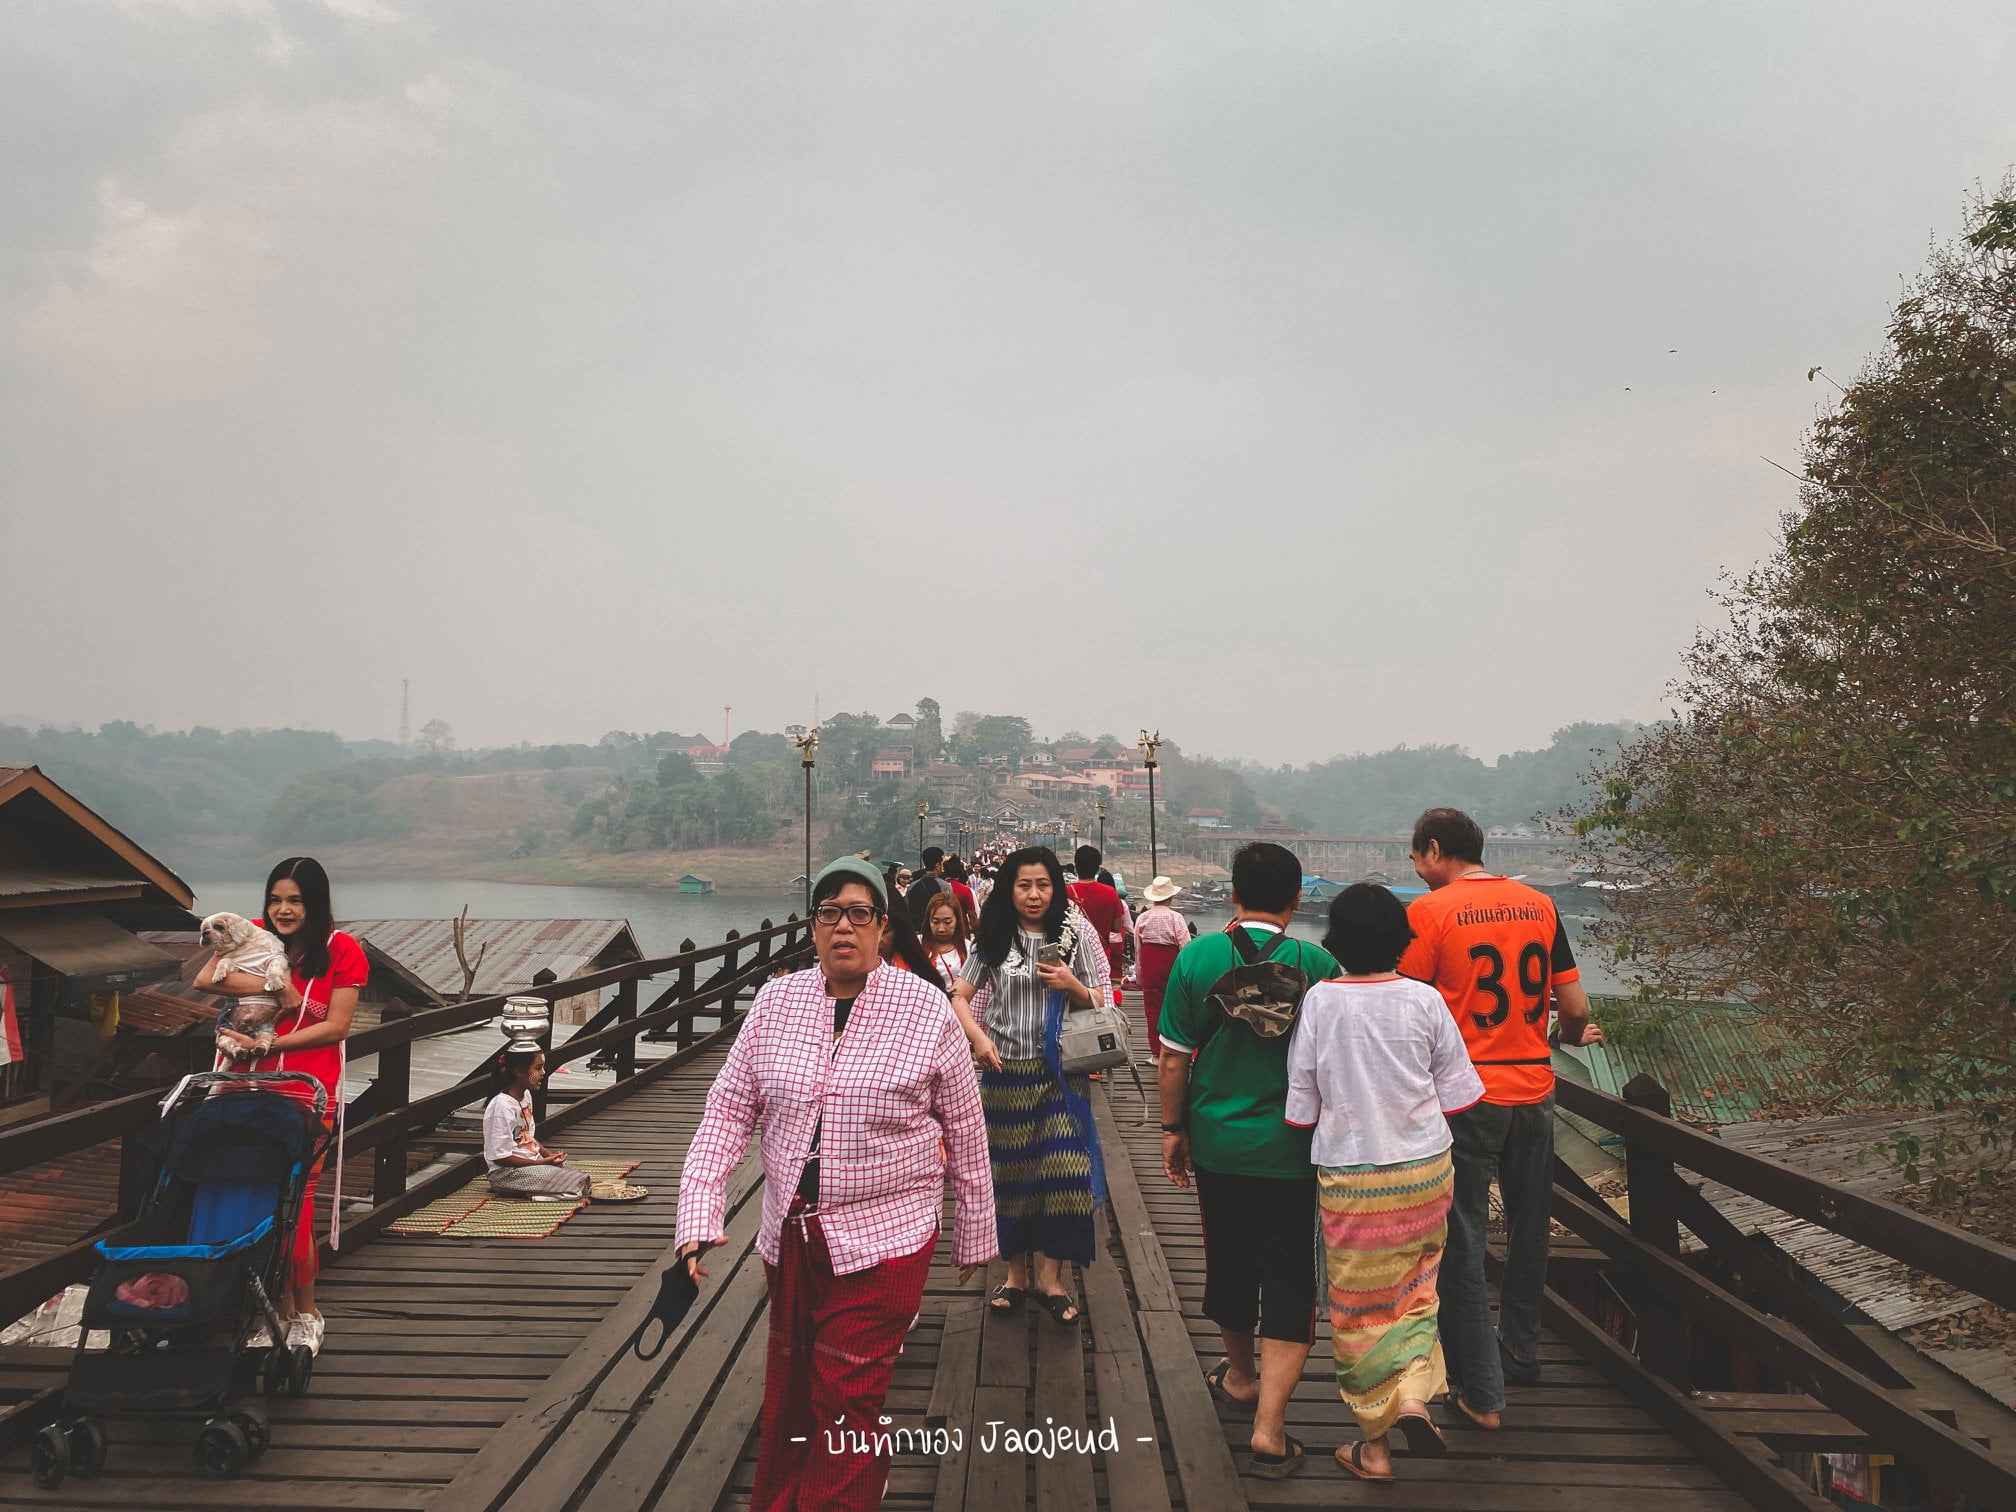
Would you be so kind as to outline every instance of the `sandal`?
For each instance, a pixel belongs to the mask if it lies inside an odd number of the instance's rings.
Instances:
[[[1028,1294],[1026,1290],[1003,1283],[994,1288],[987,1305],[987,1310],[997,1316],[1004,1317],[1014,1314],[1019,1310]]]
[[[1448,1455],[1449,1447],[1441,1432],[1425,1411],[1419,1412],[1402,1412],[1397,1415],[1396,1424],[1405,1440],[1409,1452],[1427,1457],[1442,1457]]]
[[[1383,1473],[1374,1472],[1365,1467],[1362,1457],[1365,1443],[1361,1440],[1335,1450],[1334,1457],[1339,1464],[1358,1479],[1368,1481],[1391,1481],[1395,1478],[1390,1470]]]
[[[1251,1417],[1257,1410],[1258,1396],[1250,1400],[1240,1398],[1231,1394],[1225,1383],[1230,1364],[1229,1360],[1223,1360],[1204,1378],[1214,1397],[1242,1415]]]
[[[1043,1293],[1041,1305],[1054,1321],[1063,1326],[1076,1326],[1081,1320],[1082,1316],[1076,1300],[1067,1293]],[[1063,1315],[1068,1311],[1074,1314],[1068,1318]]]
[[[1249,1472],[1257,1477],[1268,1479],[1284,1479],[1300,1470],[1305,1462],[1305,1447],[1291,1435],[1285,1435],[1288,1452],[1278,1455],[1256,1450],[1249,1453]]]
[[[1465,1424],[1486,1431],[1499,1431],[1502,1423],[1485,1421],[1486,1414],[1481,1414],[1472,1409],[1456,1390],[1451,1389],[1446,1399],[1457,1412]],[[1488,1416],[1498,1416],[1494,1413]]]

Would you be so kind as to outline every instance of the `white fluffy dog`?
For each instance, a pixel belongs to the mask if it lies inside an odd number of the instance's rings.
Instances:
[[[229,972],[240,972],[263,978],[267,992],[232,1000],[221,1013],[217,1025],[217,1049],[228,1059],[258,1059],[269,1053],[275,1037],[274,1025],[281,1010],[281,997],[291,977],[281,942],[270,932],[233,913],[216,913],[201,921],[200,940],[217,951],[212,980],[220,980]],[[257,1045],[249,1050],[227,1041],[220,1032],[227,1029],[254,1039]]]

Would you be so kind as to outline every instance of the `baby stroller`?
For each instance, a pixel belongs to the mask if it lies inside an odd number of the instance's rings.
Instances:
[[[84,1302],[81,1343],[72,1364],[59,1420],[42,1428],[32,1443],[32,1470],[39,1484],[52,1490],[71,1472],[91,1476],[103,1468],[108,1444],[101,1417],[192,1417],[204,1420],[194,1446],[199,1467],[209,1476],[230,1477],[263,1454],[271,1439],[270,1419],[256,1402],[239,1400],[261,1387],[269,1397],[306,1394],[314,1360],[306,1345],[288,1346],[275,1309],[307,1177],[326,1148],[327,1089],[306,1073],[216,1073],[186,1077],[169,1096],[150,1143],[160,1156],[160,1169],[133,1225],[95,1246],[101,1259]],[[263,1320],[272,1344],[247,1351],[240,1342]],[[313,1104],[269,1089],[292,1083],[313,1089]],[[87,1347],[94,1331],[109,1332],[109,1348]]]

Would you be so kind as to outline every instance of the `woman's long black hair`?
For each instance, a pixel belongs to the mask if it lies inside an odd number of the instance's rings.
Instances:
[[[982,907],[976,933],[975,950],[990,967],[1003,966],[1015,948],[1022,924],[1014,899],[1014,885],[1022,867],[1038,864],[1049,873],[1053,890],[1051,902],[1042,922],[1044,937],[1052,942],[1059,939],[1070,901],[1057,855],[1047,846],[1031,846],[1013,852],[1000,863],[996,880]]]
[[[921,942],[908,914],[907,904],[903,898],[891,895],[887,918],[892,954],[926,981],[938,981],[942,978],[931,956]]]
[[[328,940],[335,927],[329,879],[323,865],[312,857],[300,856],[283,859],[270,871],[262,898],[262,924],[284,942],[290,967],[311,981],[329,974],[331,967]],[[292,936],[281,935],[265,915],[274,885],[281,880],[294,880],[301,894],[305,917],[299,930]]]

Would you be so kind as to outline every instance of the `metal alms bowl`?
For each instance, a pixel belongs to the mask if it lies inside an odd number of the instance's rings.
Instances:
[[[498,1020],[498,1028],[509,1038],[538,1040],[549,1030],[552,1013],[551,1005],[544,998],[525,996],[513,996],[506,999],[504,1009]]]

